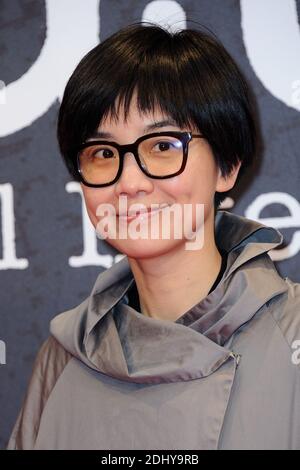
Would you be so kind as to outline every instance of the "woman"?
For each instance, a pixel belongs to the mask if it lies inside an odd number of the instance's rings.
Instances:
[[[26,398],[8,445],[10,449],[270,449],[300,448],[300,376],[294,347],[300,336],[300,285],[280,277],[267,252],[282,243],[282,235],[274,229],[217,208],[245,169],[251,165],[255,151],[255,125],[248,87],[236,64],[217,39],[204,32],[187,30],[172,34],[157,26],[132,25],[118,32],[88,53],[77,66],[66,87],[58,119],[58,136],[61,152],[72,177],[80,182],[89,216],[98,234],[125,256],[109,269],[99,275],[89,297],[78,306],[51,320],[50,335],[37,356]],[[182,230],[185,219],[191,224],[189,232]],[[199,235],[198,246],[186,245]],[[111,209],[105,217],[103,207]],[[174,236],[179,227],[181,236]],[[138,237],[139,230],[147,236]],[[167,227],[169,236],[163,236]]]

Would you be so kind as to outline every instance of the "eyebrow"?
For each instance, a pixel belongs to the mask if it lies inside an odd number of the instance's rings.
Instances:
[[[171,119],[167,119],[160,121],[156,121],[146,126],[145,127],[143,131],[146,133],[150,131],[158,129],[162,127],[172,126],[175,127],[179,127],[175,120]],[[111,133],[97,130],[97,131],[92,134],[89,138],[89,139],[100,138],[106,138],[104,139],[114,138],[112,134]]]

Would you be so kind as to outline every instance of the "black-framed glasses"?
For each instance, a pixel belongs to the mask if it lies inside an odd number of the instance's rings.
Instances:
[[[139,167],[144,174],[152,178],[159,179],[169,178],[178,175],[184,171],[186,165],[188,154],[188,144],[194,138],[204,138],[203,134],[193,134],[190,132],[158,132],[144,135],[137,139],[134,143],[125,145],[120,145],[115,142],[100,140],[93,140],[85,142],[79,146],[77,157],[77,167],[80,179],[85,185],[92,187],[104,187],[115,183],[121,175],[123,167],[124,155],[128,152],[133,154]]]

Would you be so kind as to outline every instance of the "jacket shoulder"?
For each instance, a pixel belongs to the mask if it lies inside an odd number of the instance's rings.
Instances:
[[[19,414],[8,443],[7,449],[26,450],[33,448],[39,428],[40,419],[44,408],[49,396],[62,372],[72,356],[51,334],[42,345],[35,359],[26,394]]]

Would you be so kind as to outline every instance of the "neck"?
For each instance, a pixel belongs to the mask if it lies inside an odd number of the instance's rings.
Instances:
[[[204,246],[199,250],[186,250],[183,244],[176,247],[176,251],[171,251],[156,258],[138,259],[128,258],[136,282],[142,314],[158,319],[175,321],[187,311],[206,297],[218,274],[221,266],[222,258],[215,243],[214,232],[214,221],[206,220],[204,230]]]

